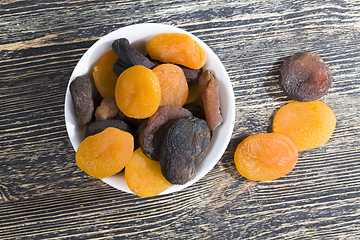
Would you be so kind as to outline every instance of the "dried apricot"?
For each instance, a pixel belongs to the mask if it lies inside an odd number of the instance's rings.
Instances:
[[[162,173],[169,182],[173,184],[184,184],[193,179],[196,173],[196,166],[203,160],[207,153],[210,143],[211,134],[208,126],[205,120],[190,116],[191,117],[183,117],[177,120],[169,129],[165,135],[159,153],[159,160]]]
[[[220,109],[219,91],[219,87],[212,72],[210,70],[206,70],[199,78],[199,85],[200,93],[206,118],[206,122],[208,123],[210,130],[213,130],[223,123],[223,120]]]
[[[128,186],[131,191],[137,195],[141,197],[148,197],[155,196],[164,191],[172,184],[168,182],[162,174],[160,164],[158,161],[154,161],[145,156],[139,147],[138,149],[134,151],[132,156],[129,162],[125,167],[125,178]]]
[[[188,94],[188,85],[184,74],[181,68],[175,65],[171,64],[161,64],[152,70],[158,78],[160,84],[161,90],[161,98],[159,106],[172,105],[183,106],[187,98]]]
[[[332,83],[332,74],[330,69],[318,55],[314,53],[308,52],[302,52],[304,53],[295,54],[285,59],[281,66],[280,76],[279,81],[281,86],[289,97],[294,100],[302,102],[307,101],[313,101],[318,99],[325,95],[328,91]]]
[[[117,128],[124,131],[131,133],[132,133],[132,131],[128,125],[123,121],[118,119],[109,119],[107,120],[100,120],[89,123],[86,127],[85,132],[85,138],[89,136],[97,134],[109,127]]]
[[[199,69],[203,67],[205,63],[206,57],[205,52],[197,42],[192,39],[189,35],[178,33],[164,33],[153,36],[146,44],[146,50],[152,59],[158,60],[162,62],[169,63],[179,64],[192,69]]]
[[[95,65],[93,69],[93,76],[95,84],[96,87],[102,97],[105,98],[109,97],[114,95],[115,90],[115,86],[118,78],[116,74],[114,73],[113,69],[113,65],[116,61],[118,57],[112,50],[109,50],[105,55],[101,57],[97,63]]]
[[[206,118],[205,113],[202,107],[195,103],[190,103],[185,105],[182,107],[188,110],[192,113],[193,116],[198,118],[203,119],[205,120]]]
[[[95,117],[97,121],[102,120],[112,119],[116,117],[119,112],[119,110],[116,103],[115,98],[113,95],[102,100],[100,106],[96,108],[95,113]]]
[[[82,75],[75,78],[71,83],[69,88],[70,90],[73,106],[74,106],[75,116],[77,120],[80,124],[85,125],[92,121],[94,114],[94,110],[97,106],[97,103],[101,97],[96,89],[94,82],[92,78],[86,75]]]
[[[187,88],[189,89],[187,98],[185,104],[193,103],[194,102],[200,97],[199,84],[195,84],[197,85],[192,85]]]
[[[294,168],[297,162],[298,154],[297,148],[290,138],[282,134],[276,133],[264,133],[250,136],[244,139],[237,147],[234,156],[235,165],[240,174],[251,180],[258,181],[264,181],[273,180],[284,176]]]
[[[122,113],[123,113],[128,117],[139,119],[149,118],[158,109],[161,98],[161,90],[158,78],[156,76],[151,70],[145,67],[140,65],[136,65],[125,70],[119,77],[116,85],[115,92],[115,97],[117,105]]]
[[[112,49],[115,54],[119,57],[116,61],[116,62],[115,66],[119,66],[124,69],[137,65],[141,65],[147,68],[151,69],[155,67],[156,65],[143,55],[131,46],[129,40],[125,38],[121,38],[116,40],[112,43]]]
[[[335,116],[331,109],[325,104],[319,101],[301,102],[294,101],[294,102],[289,103],[279,109],[275,116],[273,123],[273,132],[285,134],[287,136],[294,142],[299,152],[302,151],[312,149],[324,145],[330,138],[335,128],[336,122]]]
[[[153,160],[159,160],[159,154],[164,137],[164,136],[169,129],[173,123],[182,117],[188,116],[192,116],[192,113],[188,110],[184,108],[180,107],[176,105],[166,105],[159,108],[149,119],[146,126],[140,133],[139,139],[139,143],[141,147],[144,154]]]
[[[86,138],[81,143],[75,155],[77,166],[91,176],[98,178],[105,178],[115,174],[121,171],[129,161],[132,155],[134,144],[133,136],[129,133],[115,128],[110,127],[97,134]]]

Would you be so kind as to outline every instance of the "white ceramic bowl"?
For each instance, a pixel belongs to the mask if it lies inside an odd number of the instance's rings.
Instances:
[[[160,194],[167,194],[178,191],[193,184],[200,179],[206,174],[215,166],[222,156],[228,145],[232,135],[235,117],[235,104],[234,95],[230,79],[224,67],[219,59],[213,51],[202,41],[193,35],[181,29],[168,25],[149,23],[143,23],[124,27],[110,33],[103,37],[91,46],[80,59],[75,68],[70,78],[65,97],[65,119],[68,135],[73,146],[76,151],[84,137],[84,127],[78,124],[75,117],[74,110],[69,89],[70,82],[78,76],[86,74],[91,74],[93,66],[101,56],[111,49],[111,45],[113,41],[119,38],[126,38],[131,42],[133,47],[139,51],[145,54],[145,44],[152,36],[162,33],[182,33],[190,35],[206,52],[206,62],[204,69],[208,69],[212,70],[219,85],[219,91],[221,111],[224,120],[223,124],[214,131],[211,141],[208,154],[197,167],[196,177],[191,181],[183,185],[174,185]],[[128,187],[125,180],[124,173],[120,173],[113,176],[101,179],[106,183],[120,190],[130,193],[132,193]]]

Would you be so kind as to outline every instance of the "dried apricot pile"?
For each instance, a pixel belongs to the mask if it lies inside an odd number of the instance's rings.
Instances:
[[[294,168],[297,162],[298,154],[297,148],[290,138],[282,134],[274,133],[264,133],[250,136],[244,139],[237,147],[234,157],[236,167],[240,174],[251,180],[258,181],[262,181],[273,180],[284,176]]]
[[[213,74],[202,69],[206,58],[205,53],[198,43],[189,36],[184,34],[160,34],[155,36],[147,42],[146,47],[149,52],[149,56],[145,56],[132,47],[129,41],[123,37],[112,42],[112,51],[108,52],[98,60],[93,69],[92,78],[88,76],[80,76],[71,84],[73,101],[79,122],[86,127],[85,132],[86,137],[80,145],[76,154],[76,161],[79,167],[88,174],[97,178],[104,178],[115,174],[125,168],[125,179],[130,190],[140,197],[156,196],[173,184],[184,184],[194,178],[196,171],[196,167],[205,157],[210,144],[211,132],[222,123],[217,84]],[[140,146],[134,151],[134,146]],[[101,98],[97,97],[96,92]]]
[[[325,104],[317,100],[326,94],[329,89],[332,82],[332,75],[330,69],[319,56],[314,53],[308,52],[303,52],[286,58],[282,64],[279,80],[281,86],[288,97],[297,101],[291,102],[280,108],[276,114],[273,123],[273,133],[253,135],[247,138],[237,146],[234,158],[237,169],[242,175],[251,180],[262,181],[275,179],[283,176],[292,170],[296,163],[298,152],[315,148],[324,145],[330,138],[335,128],[336,122],[335,116],[331,109]]]

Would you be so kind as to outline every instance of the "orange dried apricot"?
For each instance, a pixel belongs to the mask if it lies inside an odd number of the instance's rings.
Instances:
[[[162,174],[161,171],[160,162],[152,160],[145,156],[140,147],[138,149],[134,151],[132,156],[129,162],[125,167],[125,178],[128,186],[131,191],[137,195],[141,197],[146,197],[155,196],[164,191],[173,184],[168,182]]]
[[[96,87],[98,91],[103,98],[106,98],[114,95],[115,90],[115,86],[118,78],[116,74],[114,73],[113,69],[113,65],[116,61],[118,57],[118,56],[114,54],[112,50],[109,50],[105,55],[101,57],[97,63],[95,65],[93,69],[93,77],[95,84]]]
[[[199,69],[203,67],[205,63],[206,57],[205,52],[197,42],[192,39],[189,35],[178,33],[164,33],[153,36],[146,44],[146,50],[151,58],[162,62],[169,63],[179,64],[187,67],[193,69]]]
[[[129,161],[133,152],[134,141],[133,137],[130,133],[114,128],[110,127],[97,134],[88,137],[83,140],[77,150],[75,157],[78,167],[90,175],[96,178],[105,178],[115,174],[121,171]]]
[[[325,104],[319,101],[301,102],[294,101],[285,105],[279,109],[275,116],[273,123],[273,132],[285,134],[287,136],[294,142],[299,152],[302,151],[312,149],[324,145],[330,138],[335,128],[336,122],[335,116],[331,109]]]
[[[125,70],[119,77],[116,85],[115,92],[115,97],[118,108],[119,107],[120,111],[124,113],[127,117],[139,119],[144,119],[150,117],[158,109],[161,98],[161,89],[159,81],[156,75],[149,69],[140,65],[136,65]]]
[[[236,167],[240,174],[251,180],[258,181],[264,181],[273,180],[284,176],[294,168],[297,162],[298,154],[297,148],[290,138],[282,134],[276,133],[264,133],[252,135],[246,138],[237,146],[234,157]]]
[[[188,90],[188,95],[186,101],[184,105],[187,104],[195,102],[200,96],[199,85],[200,84],[198,84],[194,85],[188,86],[189,92]]]
[[[160,84],[161,92],[161,98],[159,106],[172,105],[183,106],[187,98],[188,92],[188,85],[184,74],[181,68],[175,65],[171,64],[161,64],[152,70],[158,78]]]

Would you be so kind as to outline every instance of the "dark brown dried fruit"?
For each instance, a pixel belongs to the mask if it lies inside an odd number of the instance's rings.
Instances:
[[[169,182],[173,184],[184,184],[194,178],[196,171],[196,166],[202,161],[206,154],[210,143],[210,131],[206,121],[195,117],[183,117],[176,121],[169,129],[164,138],[160,152],[159,157],[162,173]]]
[[[139,138],[140,140],[140,135],[143,129],[146,128],[148,120],[147,118],[146,120],[144,120],[141,124],[136,130],[133,135],[134,137],[134,149],[136,149],[140,147]]]
[[[191,112],[193,116],[198,118],[206,120],[205,119],[205,113],[203,109],[198,105],[194,103],[190,103],[185,105],[184,104],[183,108],[187,109]]]
[[[112,97],[108,97],[102,100],[100,106],[96,108],[95,113],[95,117],[97,121],[102,120],[112,119],[116,117],[120,110],[118,108],[114,96],[110,96]]]
[[[118,128],[118,129],[126,131],[130,133],[132,133],[132,132],[129,126],[124,122],[120,120],[112,119],[107,120],[95,121],[88,124],[85,131],[85,138],[89,136],[94,135],[101,132],[107,128],[110,127]]]
[[[120,58],[115,62],[125,69],[137,65],[141,65],[145,67],[150,69],[156,66],[155,65],[154,63],[153,63],[147,58],[139,52],[132,47],[129,42],[127,38],[122,38],[115,40],[112,44],[112,49],[115,54]]]
[[[332,74],[330,69],[318,55],[314,53],[308,52],[304,52],[302,53],[296,54],[285,59],[281,66],[280,76],[279,81],[281,86],[285,92],[291,99],[302,102],[309,101],[313,101],[318,99],[325,95],[330,87],[332,82]]]
[[[186,78],[187,82],[190,86],[198,84],[198,80],[202,73],[203,73],[203,69],[192,69],[182,66],[180,66],[182,69]]]
[[[138,119],[127,117],[124,113],[119,110],[119,111],[116,117],[114,118],[116,119],[124,121],[131,129],[134,133],[138,128],[146,119]]]
[[[118,76],[120,76],[122,72],[126,70],[126,68],[122,67],[119,59],[117,59],[115,63],[113,65],[113,72]]]
[[[151,159],[159,161],[159,154],[161,145],[165,134],[172,124],[177,120],[182,117],[189,116],[193,116],[189,110],[183,108],[176,105],[166,105],[159,108],[149,119],[146,127],[141,132],[139,138],[139,142],[141,147],[144,154]]]
[[[206,118],[206,122],[208,123],[210,130],[214,130],[220,125],[221,125],[223,121],[220,110],[219,93],[218,95],[219,88],[213,74],[210,70],[206,70],[199,78],[199,88],[202,101]]]
[[[70,91],[75,112],[76,119],[80,124],[85,125],[90,122],[93,118],[94,114],[94,110],[96,106],[96,103],[100,97],[100,96],[95,86],[94,82],[92,78],[86,75],[76,77],[71,83],[70,86]]]

